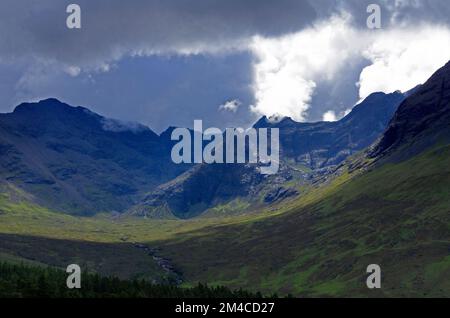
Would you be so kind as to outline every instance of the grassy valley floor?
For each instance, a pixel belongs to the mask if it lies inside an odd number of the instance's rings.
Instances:
[[[417,297],[450,296],[450,150],[449,145],[442,145],[409,160],[399,163],[389,163],[360,175],[351,176],[345,173],[327,185],[312,189],[297,200],[260,214],[221,218],[198,218],[190,220],[156,220],[137,218],[113,218],[106,214],[88,218],[80,218],[57,213],[13,198],[10,194],[3,194],[0,199],[0,260],[19,262],[24,260],[33,264],[46,264],[62,268],[73,262],[85,264],[95,272],[127,278],[143,277],[155,280],[163,279],[166,274],[151,257],[133,245],[137,242],[160,248],[159,256],[169,259],[182,274],[185,286],[192,286],[199,282],[258,291],[268,294],[276,292],[280,295],[291,294],[298,296],[369,296],[373,297],[410,296]],[[366,289],[365,282],[367,264],[380,264],[382,271],[382,289],[375,291]]]

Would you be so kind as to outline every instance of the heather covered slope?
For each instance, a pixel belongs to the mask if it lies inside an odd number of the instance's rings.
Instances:
[[[450,292],[449,276],[450,272],[449,252],[450,248],[450,145],[439,145],[422,154],[402,163],[388,164],[351,179],[346,173],[329,185],[312,191],[290,207],[284,207],[289,211],[279,215],[246,222],[241,224],[212,228],[180,235],[177,239],[163,243],[162,252],[174,261],[184,273],[187,281],[205,281],[235,287],[240,286],[259,290],[307,296],[448,296]],[[371,291],[365,288],[366,266],[373,263],[381,265],[383,273],[383,288],[378,291]]]

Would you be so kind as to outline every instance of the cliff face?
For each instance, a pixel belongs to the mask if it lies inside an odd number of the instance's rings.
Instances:
[[[402,102],[394,116],[390,122],[386,131],[380,141],[375,147],[371,155],[373,157],[386,155],[393,152],[401,147],[405,147],[402,155],[407,156],[414,155],[432,144],[440,141],[444,142],[450,139],[450,62],[437,71],[425,84],[421,86],[411,95]]]

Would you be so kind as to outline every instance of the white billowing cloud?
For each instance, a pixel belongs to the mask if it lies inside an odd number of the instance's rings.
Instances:
[[[298,121],[304,121],[317,86],[328,81],[339,81],[342,74],[349,69],[345,67],[354,60],[363,58],[370,64],[361,70],[360,79],[357,85],[361,100],[374,92],[390,93],[397,90],[406,91],[424,82],[439,68],[450,60],[450,27],[442,25],[418,25],[407,28],[393,28],[385,30],[377,30],[359,29],[352,25],[349,17],[344,15],[339,17],[335,16],[308,29],[276,39],[255,38],[251,47],[256,59],[254,66],[254,87],[255,105],[250,109],[258,115],[270,115],[288,116]],[[335,120],[345,114],[326,112],[322,117]]]
[[[219,106],[219,110],[228,111],[234,113],[236,113],[238,109],[242,104],[242,103],[240,100],[236,99],[225,102],[224,104],[223,104]]]
[[[254,66],[254,85],[255,105],[250,108],[255,114],[270,116],[274,114],[282,116],[288,116],[298,121],[303,121],[318,81],[328,81],[339,80],[335,77],[342,69],[348,59],[356,56],[365,40],[358,37],[358,31],[352,28],[348,16],[334,16],[330,20],[319,23],[312,27],[297,33],[274,39],[267,39],[259,37],[255,38],[251,47],[257,60]]]
[[[338,119],[336,115],[335,111],[330,110],[330,111],[325,112],[323,115],[323,121],[329,122],[333,122],[338,120]]]
[[[371,65],[363,69],[360,76],[359,91],[360,98],[363,99],[373,92],[380,91],[388,93],[398,90],[407,91],[424,82],[438,69],[450,60],[450,28],[441,26],[427,26],[423,27],[417,26],[416,28],[385,31],[380,36],[375,37],[374,41],[362,54],[373,63]]]

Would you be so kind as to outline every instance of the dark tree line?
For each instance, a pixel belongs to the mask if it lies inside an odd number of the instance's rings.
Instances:
[[[90,273],[82,274],[81,279],[81,289],[67,289],[66,282],[68,275],[65,271],[59,269],[47,267],[37,267],[25,265],[14,265],[6,263],[0,263],[0,298],[262,298],[261,294],[238,290],[233,291],[225,287],[210,287],[206,285],[200,284],[192,288],[183,288],[173,285],[157,285],[144,280],[122,280],[115,277],[104,277],[97,274]]]

